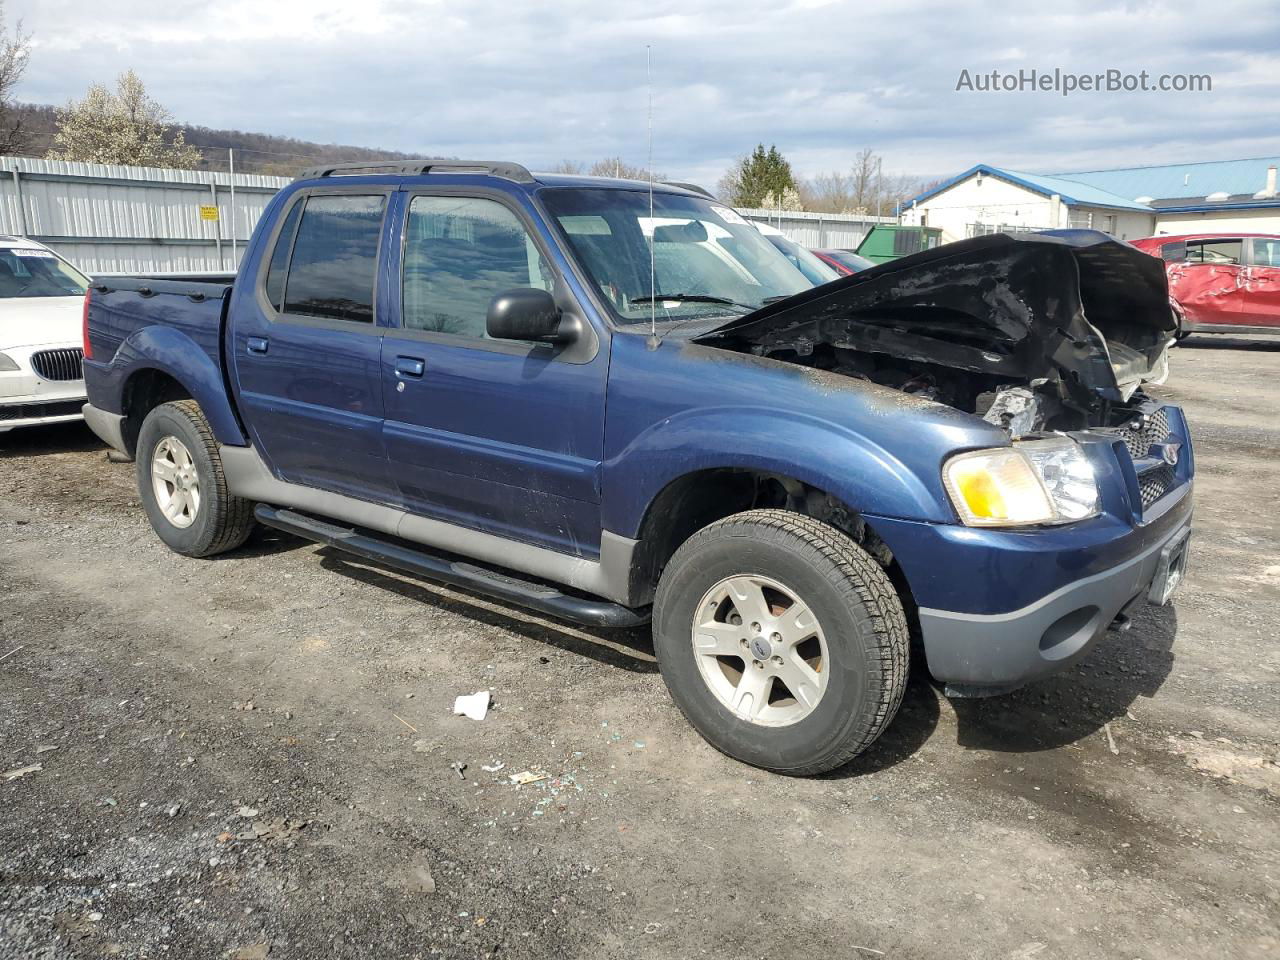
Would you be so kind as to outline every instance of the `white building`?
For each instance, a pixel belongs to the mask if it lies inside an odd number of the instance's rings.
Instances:
[[[979,164],[912,199],[902,210],[903,224],[941,227],[944,243],[986,233],[1014,230],[1093,228],[1125,240],[1154,235],[1202,232],[1280,232],[1280,200],[1277,196],[1276,173],[1278,157],[1051,174],[1032,174]]]

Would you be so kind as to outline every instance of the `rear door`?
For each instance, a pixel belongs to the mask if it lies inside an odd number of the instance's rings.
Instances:
[[[381,329],[376,322],[376,278],[390,189],[351,186],[304,191],[295,196],[265,249],[270,259],[260,271],[256,291],[236,301],[230,345],[245,421],[256,447],[276,473],[284,480],[367,499],[394,500],[382,442]]]
[[[1244,241],[1240,239],[1205,238],[1185,241],[1185,258],[1170,264],[1168,269],[1170,292],[1182,307],[1190,324],[1239,324],[1243,299]],[[1162,248],[1167,251],[1171,245]]]
[[[495,295],[511,288],[535,287],[564,293],[567,265],[537,229],[519,199],[500,191],[439,189],[407,192],[401,242],[401,323],[386,332],[382,350],[386,445],[391,473],[409,510],[579,556],[597,555],[600,535],[600,474],[603,445],[607,341],[583,319],[589,338],[567,347],[488,339],[485,329],[488,304]]]
[[[1244,278],[1244,298],[1240,322],[1252,325],[1280,327],[1280,237],[1255,237],[1248,240],[1250,255]]]

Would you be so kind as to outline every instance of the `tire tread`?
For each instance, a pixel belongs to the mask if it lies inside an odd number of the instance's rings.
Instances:
[[[229,490],[218,450],[218,443],[198,403],[191,399],[166,402],[155,410],[167,408],[187,422],[202,445],[212,467],[211,509],[215,510],[215,521],[209,542],[197,548],[191,555],[201,557],[207,557],[238,548],[247,540],[256,523],[251,501],[232,495]]]
[[[677,565],[682,553],[692,551],[706,541],[726,535],[789,541],[828,568],[828,580],[848,599],[850,606],[860,606],[868,615],[874,643],[872,658],[879,668],[879,676],[868,675],[867,684],[873,707],[868,716],[850,716],[846,734],[838,739],[834,749],[816,761],[789,767],[769,766],[774,772],[797,776],[814,775],[843,766],[870,746],[890,723],[900,707],[906,687],[910,653],[909,632],[902,604],[890,579],[875,559],[844,532],[816,518],[783,509],[769,508],[746,511],[721,519],[698,531],[677,550],[667,567]],[[658,604],[662,604],[663,590],[659,589]]]

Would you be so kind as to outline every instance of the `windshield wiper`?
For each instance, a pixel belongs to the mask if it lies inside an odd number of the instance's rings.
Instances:
[[[743,303],[726,298],[711,295],[684,293],[676,294],[659,294],[655,296],[647,296],[632,299],[628,302],[632,305],[657,301],[668,301],[715,304],[735,306],[751,312],[758,309],[757,305]]]

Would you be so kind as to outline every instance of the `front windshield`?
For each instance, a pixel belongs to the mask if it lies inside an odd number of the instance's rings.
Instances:
[[[612,189],[561,188],[544,190],[539,195],[567,241],[621,324],[648,323],[652,310],[660,322],[746,313],[772,300],[808,290],[814,285],[752,226],[730,208],[702,198],[655,192],[652,217],[648,192]],[[650,283],[650,252],[653,260],[653,290]]]
[[[814,285],[820,285],[838,278],[838,273],[805,248],[786,237],[771,233],[765,238],[782,252],[793,265]]]
[[[0,248],[0,298],[19,298],[83,296],[88,284],[87,278],[49,251],[33,247]]]

